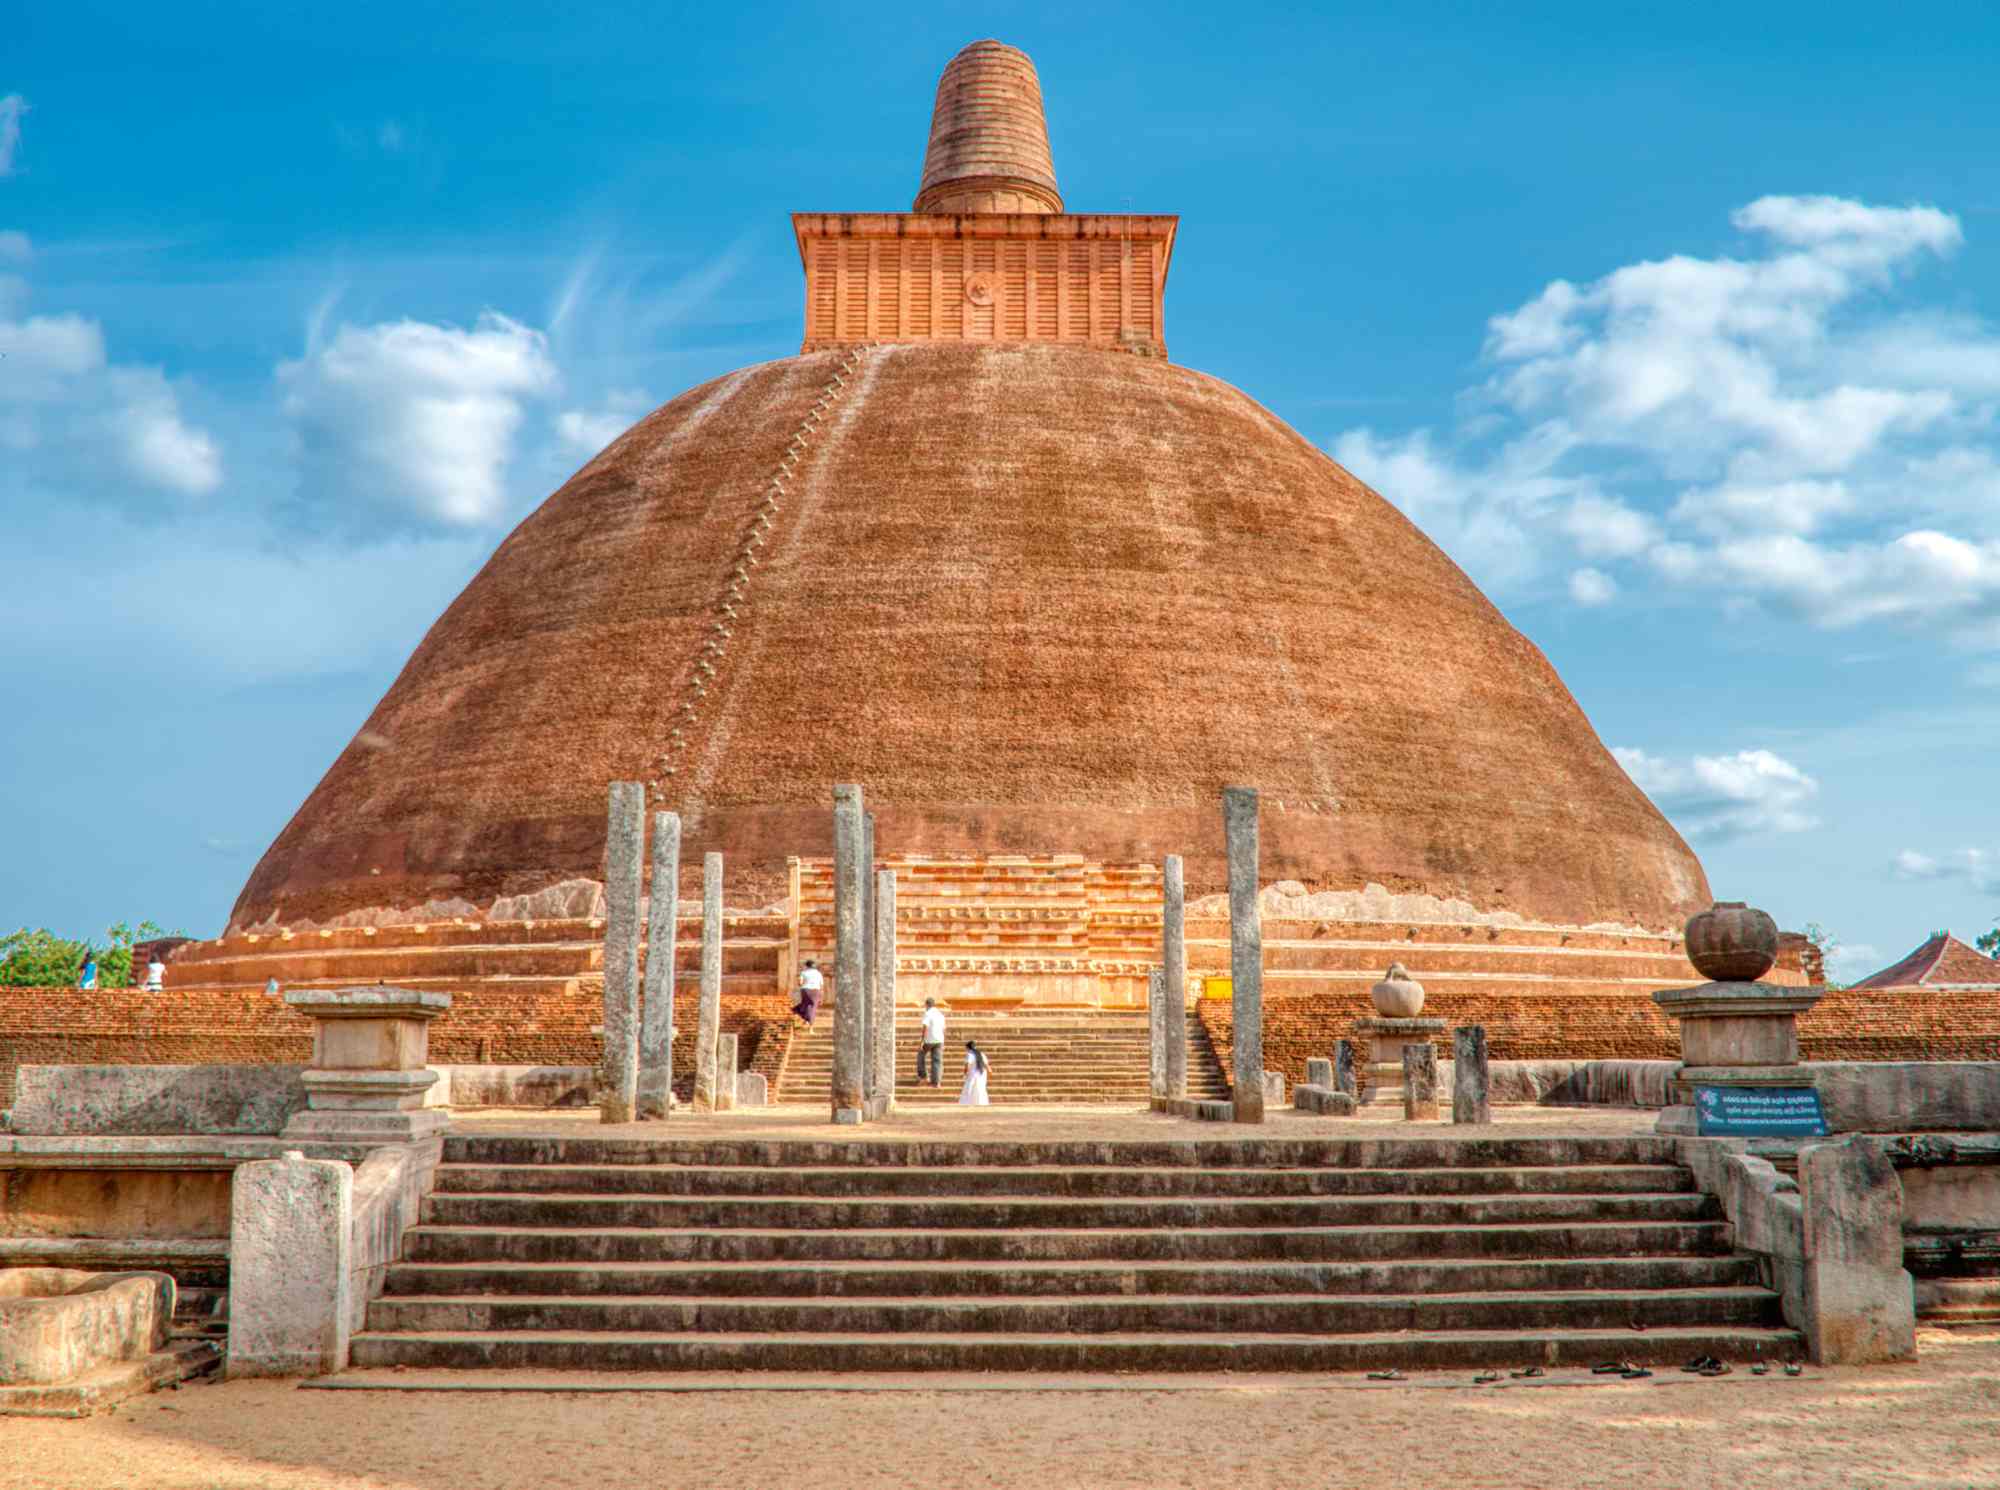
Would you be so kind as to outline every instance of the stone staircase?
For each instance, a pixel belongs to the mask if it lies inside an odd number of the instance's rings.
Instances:
[[[643,1140],[450,1137],[435,1188],[352,1349],[357,1367],[715,1370],[1306,1371],[1683,1362],[1701,1354],[1736,1360],[1798,1355],[1801,1347],[1711,1199],[1697,1192],[1666,1139],[1608,1138],[978,1142]]]
[[[898,1009],[896,1101],[905,1104],[955,1103],[963,1076],[965,1040],[976,1040],[990,1062],[989,1099],[996,1105],[1039,1103],[1119,1103],[1142,1105],[1148,1100],[1149,1034],[1144,1016],[1123,1011],[964,1013],[948,1009],[942,1085],[935,1089],[914,1080],[922,1010],[905,1006]],[[830,1099],[833,1037],[830,1009],[824,1008],[812,1029],[794,1028],[773,1100],[786,1103],[824,1102]],[[1229,1085],[1198,1020],[1189,1017],[1189,1095],[1199,1098],[1228,1099]]]

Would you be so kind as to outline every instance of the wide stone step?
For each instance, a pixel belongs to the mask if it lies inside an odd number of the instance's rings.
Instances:
[[[587,1194],[709,1195],[855,1198],[861,1196],[1225,1197],[1544,1194],[1578,1195],[1692,1192],[1692,1172],[1673,1166],[1578,1166],[1527,1168],[1342,1169],[1207,1169],[1122,1166],[921,1170],[734,1166],[696,1167],[649,1165],[495,1165],[443,1164],[436,1171],[435,1194]]]
[[[521,1331],[923,1334],[951,1332],[1107,1334],[1137,1332],[1345,1333],[1497,1329],[1609,1329],[1629,1327],[1777,1324],[1775,1295],[1759,1286],[1673,1290],[1341,1295],[1299,1294],[1250,1297],[1154,1295],[1144,1297],[787,1299],[531,1296],[485,1298],[408,1296],[378,1299],[369,1307],[368,1328],[393,1333]]]
[[[575,1228],[419,1225],[407,1234],[405,1256],[414,1263],[495,1261],[591,1264],[606,1262],[876,1262],[1287,1261],[1291,1262],[1471,1258],[1508,1259],[1722,1254],[1729,1250],[1730,1227],[1721,1221],[1620,1221],[1469,1225],[1392,1225],[1186,1229],[1075,1228],[1030,1230],[917,1228],[830,1230],[769,1229],[715,1226],[699,1230],[627,1227]]]
[[[1391,1262],[1236,1262],[908,1263],[830,1262],[807,1266],[773,1266],[767,1263],[403,1263],[390,1266],[385,1279],[385,1296],[535,1296],[920,1297],[1215,1295],[1418,1293],[1710,1288],[1759,1284],[1756,1258],[1734,1255],[1445,1260],[1414,1259]]]
[[[642,1228],[748,1227],[823,1230],[989,1226],[999,1228],[1183,1228],[1307,1226],[1476,1226],[1573,1221],[1695,1221],[1720,1214],[1715,1198],[1698,1193],[1409,1196],[1372,1195],[1209,1198],[1194,1196],[1122,1199],[1033,1196],[799,1197],[760,1195],[445,1194],[426,1197],[421,1213],[426,1224],[515,1227]]]
[[[449,1163],[619,1165],[642,1164],[941,1169],[958,1167],[1139,1166],[1210,1168],[1294,1169],[1303,1167],[1400,1168],[1524,1167],[1628,1164],[1668,1166],[1677,1164],[1677,1140],[1653,1136],[1258,1138],[1179,1138],[1156,1140],[853,1139],[845,1140],[726,1138],[581,1138],[532,1135],[455,1135],[446,1138],[444,1158]]]
[[[909,1371],[918,1370],[1129,1371],[1349,1371],[1392,1366],[1409,1369],[1503,1366],[1573,1367],[1620,1359],[1670,1365],[1702,1354],[1730,1360],[1790,1358],[1803,1348],[1796,1332],[1777,1328],[1698,1326],[1640,1331],[1608,1329],[1404,1332],[1317,1336],[1292,1333],[1253,1335],[1057,1335],[974,1333],[919,1335],[505,1332],[365,1333],[354,1338],[352,1356],[355,1367],[688,1370]]]

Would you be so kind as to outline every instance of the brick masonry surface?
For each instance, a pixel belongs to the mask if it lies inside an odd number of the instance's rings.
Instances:
[[[2000,1060],[2000,988],[1973,991],[1905,988],[1890,990],[1832,990],[1799,1023],[1803,1058],[1809,1061],[1868,1060]],[[1674,1025],[1645,994],[1596,997],[1566,993],[1538,999],[1513,996],[1490,998],[1433,989],[1422,1013],[1449,1023],[1485,1025],[1492,1060],[1575,1059],[1677,1059],[1680,1051]],[[1291,1082],[1303,1081],[1308,1057],[1331,1057],[1334,1040],[1351,1035],[1353,1021],[1374,1012],[1364,988],[1350,994],[1265,995],[1263,1039],[1266,1069],[1282,1070]],[[1230,1069],[1233,1033],[1229,1001],[1203,998],[1198,1015],[1225,1071]],[[1451,1054],[1447,1035],[1439,1054]]]
[[[311,1056],[311,1021],[256,990],[190,989],[148,994],[138,989],[0,988],[0,1109],[11,1104],[16,1067],[27,1064],[303,1063]],[[430,1050],[437,1063],[597,1064],[602,1040],[591,1029],[601,1021],[601,983],[587,976],[571,992],[557,989],[522,994],[476,984],[454,992],[454,1006],[432,1026]],[[776,1082],[784,1050],[789,1000],[776,993],[724,993],[722,1028],[738,1034],[743,1064]],[[692,1095],[694,1002],[691,989],[683,987],[676,1004],[681,1037],[675,1044],[675,1088],[684,1097]]]

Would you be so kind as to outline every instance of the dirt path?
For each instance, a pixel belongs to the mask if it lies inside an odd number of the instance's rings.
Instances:
[[[917,1391],[721,1391],[534,1394],[301,1390],[278,1382],[188,1386],[83,1422],[0,1419],[0,1488],[15,1490],[503,1490],[817,1486],[870,1490],[874,1487],[1132,1487],[1136,1490],[1343,1486],[1350,1490],[1592,1490],[1664,1485],[1676,1490],[1949,1490],[2000,1485],[2000,1332],[1924,1332],[1921,1363],[1901,1366],[1701,1380],[1666,1370],[1649,1382],[1607,1385],[1560,1373],[1551,1384],[1473,1388],[1463,1375],[1420,1377],[1394,1387],[1352,1378],[1101,1379],[1088,1384],[1000,1375],[898,1382]],[[533,1379],[494,1372],[452,1378],[487,1386]],[[673,1378],[623,1376],[587,1379],[626,1388]]]

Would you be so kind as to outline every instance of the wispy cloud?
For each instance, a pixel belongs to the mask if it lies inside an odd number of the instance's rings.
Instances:
[[[21,120],[29,108],[22,95],[15,93],[0,97],[0,178],[14,173],[14,163],[21,136]]]
[[[1587,283],[1560,280],[1487,326],[1487,378],[1465,395],[1466,420],[1454,432],[1347,430],[1331,452],[1404,508],[1483,582],[1498,589],[1532,591],[1580,560],[1613,584],[1627,571],[1647,595],[1718,590],[1831,629],[1880,620],[1939,627],[1967,649],[2000,651],[2000,330],[1976,318],[1906,303],[1913,274],[1957,252],[1965,239],[1959,219],[1933,206],[1886,207],[1831,197],[1766,196],[1732,215],[1752,250],[1741,257],[1673,257],[1623,266]],[[1577,605],[1602,605],[1603,585],[1572,579],[1568,591]]]
[[[1906,881],[1960,881],[1970,885],[1981,894],[2000,894],[2000,855],[1977,848],[1964,848],[1943,853],[1929,854],[1910,849],[1899,851],[1890,863],[1894,878]]]

